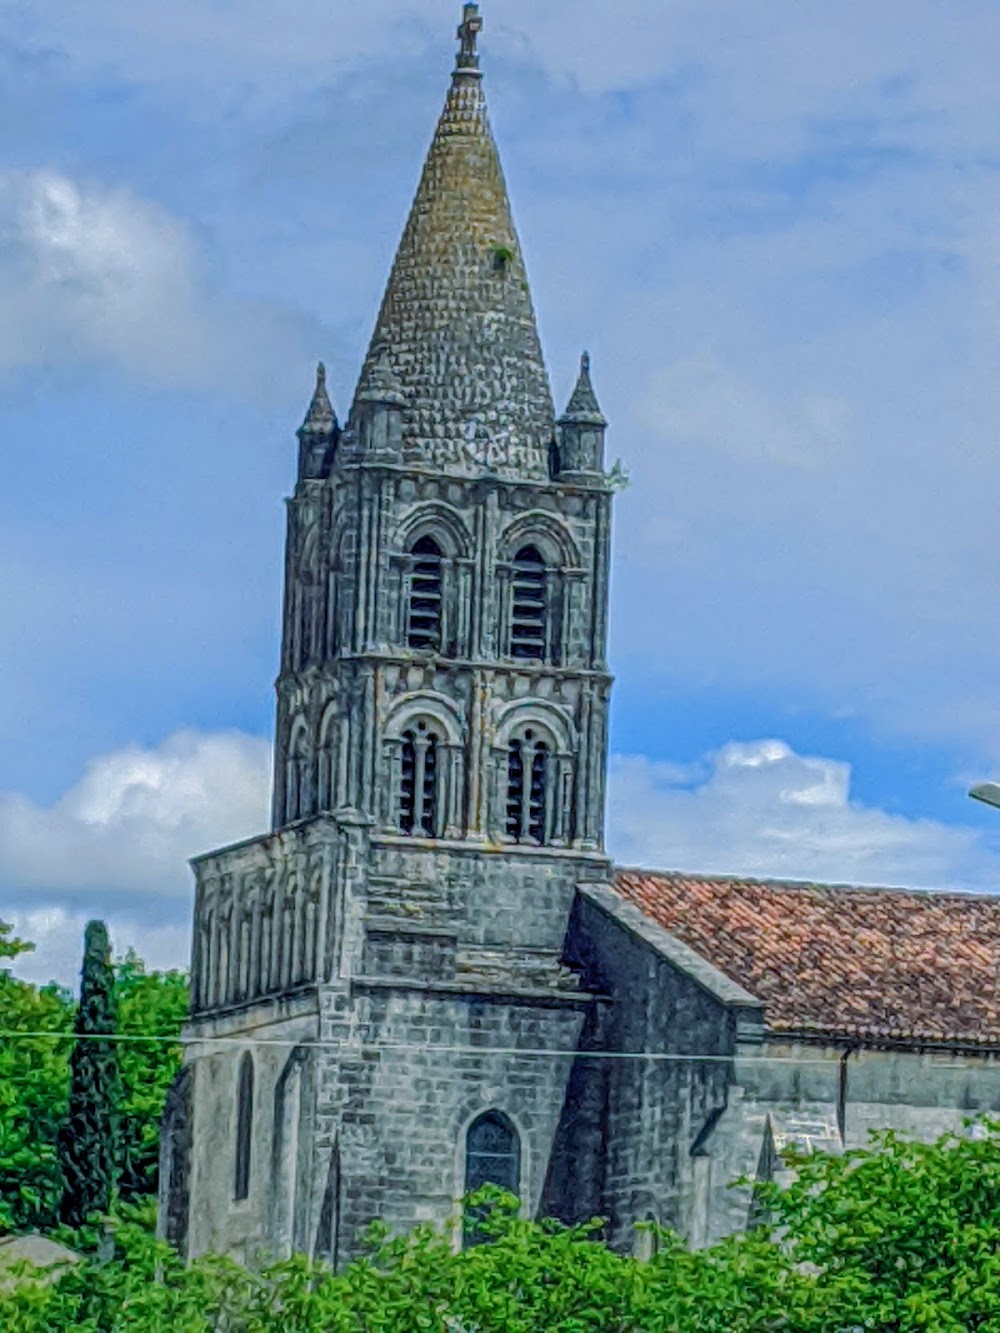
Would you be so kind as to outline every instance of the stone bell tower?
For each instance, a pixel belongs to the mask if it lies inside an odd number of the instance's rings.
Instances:
[[[603,836],[608,694],[606,643],[611,492],[604,474],[604,426],[585,357],[565,415],[555,415],[522,255],[485,106],[477,41],[482,24],[477,4],[465,5],[458,58],[345,425],[337,421],[322,371],[299,435],[298,478],[289,507],[271,834],[198,858],[190,1054],[168,1108],[161,1227],[189,1252],[307,1252],[336,1261],[356,1252],[361,1231],[376,1216],[396,1227],[449,1218],[465,1188],[489,1179],[512,1188],[532,1211],[542,1208],[567,1075],[592,1003],[561,959],[576,885],[608,878]]]

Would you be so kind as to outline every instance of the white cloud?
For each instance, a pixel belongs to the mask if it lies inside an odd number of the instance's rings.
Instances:
[[[311,321],[273,305],[241,299],[213,288],[204,259],[187,225],[164,209],[124,189],[77,182],[56,171],[11,171],[0,176],[0,370],[30,366],[109,365],[148,385],[200,387],[230,376],[239,393],[255,394],[261,375],[272,384],[295,365],[299,376],[309,359],[305,335]]]
[[[236,733],[202,734],[182,731],[152,750],[135,747],[96,758],[69,792],[45,810],[11,794],[0,798],[0,881],[6,889],[3,916],[39,947],[16,965],[24,977],[74,984],[85,920],[97,915],[109,921],[116,952],[134,945],[153,967],[186,966],[189,948],[190,874],[185,861],[192,855],[265,829],[270,757],[267,742]],[[975,829],[898,816],[851,800],[851,765],[834,759],[796,754],[785,741],[769,739],[755,742],[731,742],[693,766],[654,761],[641,756],[615,756],[610,770],[609,847],[618,863],[680,870],[917,887],[993,889],[1000,886],[1000,860]]]
[[[19,957],[14,967],[17,976],[42,985],[54,980],[75,990],[79,978],[84,930],[92,915],[68,910],[60,906],[53,907],[17,911],[9,915],[15,935],[34,944],[34,950]],[[158,924],[117,911],[107,915],[113,953],[119,957],[134,947],[150,969],[187,968],[190,954],[190,924]]]
[[[125,191],[86,190],[63,175],[41,171],[8,174],[0,180],[0,238],[7,260],[0,275],[5,298],[0,309],[0,365],[13,366],[43,363],[58,356],[119,362],[147,378],[165,370],[187,379],[208,354],[208,329],[199,310],[193,281],[194,255],[190,239],[178,222]]]
[[[1000,889],[1000,857],[988,850],[977,830],[891,814],[850,799],[851,765],[827,758],[798,755],[783,741],[766,740],[750,743],[729,743],[708,759],[708,771],[691,772],[681,785],[676,771],[639,756],[615,756],[610,767],[609,846],[619,863],[698,873],[728,873],[845,883],[990,890]]]
[[[93,759],[78,782],[49,807],[41,807],[14,793],[0,794],[0,881],[8,900],[18,903],[87,901],[93,903],[130,901],[132,908],[177,915],[178,905],[187,905],[191,879],[186,862],[193,855],[260,832],[267,826],[270,748],[266,741],[234,733],[204,734],[185,730],[169,737],[157,748],[131,747]]]

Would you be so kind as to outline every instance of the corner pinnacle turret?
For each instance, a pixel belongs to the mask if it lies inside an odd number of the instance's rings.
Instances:
[[[315,389],[300,432],[328,433],[336,428],[336,417],[326,387],[326,369],[322,360],[317,367]]]
[[[314,480],[326,475],[339,433],[339,425],[326,386],[326,372],[324,364],[320,362],[317,367],[315,389],[303,422],[297,433],[299,441],[299,480]]]
[[[597,425],[603,427],[608,424],[599,405],[593,386],[590,373],[590,355],[585,351],[581,357],[579,376],[566,409],[560,420],[560,424],[574,423]]]
[[[403,398],[402,452],[408,463],[467,474],[489,472],[532,479],[547,478],[555,416],[521,250],[483,95],[477,40],[483,26],[478,5],[466,3],[458,33],[460,48],[450,87],[393,266],[358,389],[367,388],[376,364],[384,356]],[[356,395],[350,426],[355,428],[359,401]]]

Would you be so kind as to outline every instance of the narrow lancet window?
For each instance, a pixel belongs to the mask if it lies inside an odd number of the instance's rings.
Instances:
[[[513,565],[511,613],[510,655],[517,659],[545,660],[547,645],[546,576],[545,563],[535,546],[526,546],[517,552]]]
[[[533,731],[527,730],[523,737],[511,741],[508,752],[507,832],[514,841],[542,844],[547,841],[548,786],[549,749],[545,742],[538,739]]]
[[[422,650],[439,651],[441,646],[442,608],[442,552],[433,538],[426,536],[419,539],[412,548],[413,563],[410,578],[407,642],[409,647]]]
[[[416,727],[404,733],[401,754],[399,827],[408,835],[436,837],[438,782],[438,737],[428,729],[426,723],[420,722]]]
[[[236,1142],[234,1197],[236,1201],[247,1200],[249,1193],[253,1116],[254,1074],[252,1055],[247,1051],[242,1058],[239,1069],[237,1095]]]
[[[487,1185],[493,1185],[515,1196],[520,1196],[521,1155],[519,1137],[516,1130],[508,1118],[499,1111],[491,1110],[479,1116],[468,1129],[466,1140],[465,1190],[468,1195]],[[476,1225],[479,1214],[478,1209],[470,1209],[466,1216],[465,1244],[470,1245],[486,1239]]]

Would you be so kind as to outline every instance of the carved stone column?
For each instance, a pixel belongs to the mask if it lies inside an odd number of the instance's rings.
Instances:
[[[281,954],[284,913],[284,904],[281,881],[276,874],[272,901],[270,967],[270,991],[275,992],[281,989]]]
[[[393,737],[385,740],[383,748],[383,761],[385,765],[385,781],[381,785],[386,794],[388,808],[383,811],[384,824],[393,833],[403,833],[399,820],[401,793],[400,787],[401,781],[403,741],[401,737]]]
[[[228,956],[229,964],[225,990],[225,1003],[233,1003],[237,999],[240,968],[241,913],[231,884],[229,890],[229,947]]]
[[[456,608],[456,652],[459,657],[472,657],[470,613],[474,569],[472,560],[460,559],[455,562]]]
[[[214,1002],[217,1007],[224,1006],[227,1000],[230,965],[230,948],[229,944],[231,925],[231,906],[227,909],[220,905],[217,930],[218,940],[218,967],[214,997]]]
[[[558,845],[568,844],[572,839],[572,802],[573,756],[568,753],[560,753],[556,760],[557,774],[556,797],[556,822],[552,841]]]
[[[249,998],[255,998],[261,994],[263,989],[261,973],[262,921],[262,913],[259,885],[255,885],[253,890],[249,974]]]
[[[302,957],[300,968],[300,981],[305,982],[310,982],[318,979],[315,967],[318,906],[312,897],[310,892],[305,904],[304,927],[304,941]]]
[[[263,913],[261,924],[261,963],[260,994],[265,995],[270,993],[273,988],[272,956],[273,942],[273,904],[270,911]]]
[[[413,831],[416,836],[425,831],[423,823],[427,754],[430,743],[430,736],[417,730],[414,734],[414,826]],[[440,783],[440,774],[435,771],[435,781]],[[436,813],[438,792],[436,791],[434,805]],[[429,831],[433,834],[433,829]]]
[[[443,810],[439,823],[441,827],[440,835],[450,839],[462,838],[462,817],[461,813],[463,781],[463,750],[461,745],[449,744],[441,747],[445,757],[444,774],[445,780]]]

